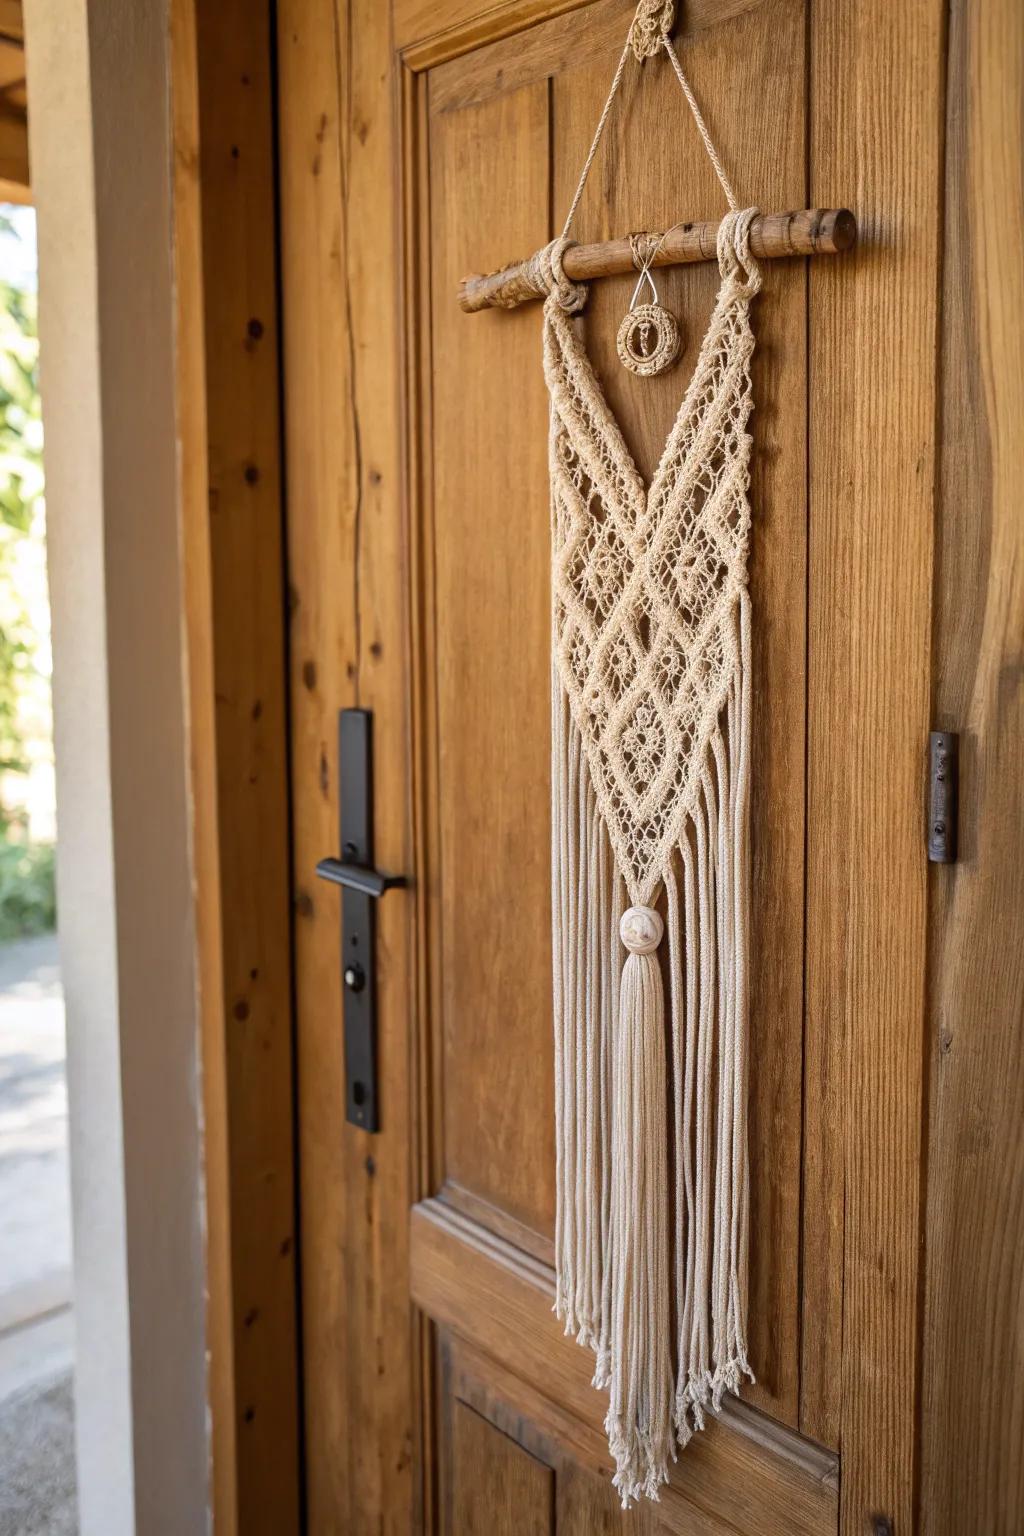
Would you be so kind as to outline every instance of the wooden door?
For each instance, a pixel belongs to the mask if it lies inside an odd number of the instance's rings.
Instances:
[[[913,1529],[925,899],[920,760],[928,719],[942,5],[936,0],[692,0],[682,8],[678,49],[742,199],[768,210],[850,204],[866,238],[855,257],[768,263],[756,314],[753,594],[755,618],[751,1355],[758,1383],[683,1453],[659,1506],[619,1513],[589,1354],[564,1337],[551,1311],[554,1174],[549,915],[548,491],[538,306],[466,317],[455,302],[457,279],[535,250],[560,226],[634,6],[625,0],[278,0],[280,161],[305,1433],[309,1530],[344,1531],[790,1533]],[[382,901],[378,931],[380,1134],[345,1123],[338,893],[313,881],[316,860],[338,850],[337,710],[356,704],[375,712],[377,863],[413,881]],[[580,211],[579,236],[594,239],[720,213],[722,198],[673,75],[659,60],[628,77]],[[658,285],[685,328],[681,367],[651,381],[621,371],[613,342],[632,280],[596,282],[586,317],[590,351],[641,470],[651,471],[677,407],[716,288],[713,267],[665,271]]]

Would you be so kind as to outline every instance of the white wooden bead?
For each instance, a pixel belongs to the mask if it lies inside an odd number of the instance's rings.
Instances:
[[[650,954],[657,949],[663,937],[664,925],[661,916],[655,909],[645,906],[629,907],[624,913],[620,921],[620,936],[623,944],[631,952],[637,954]]]

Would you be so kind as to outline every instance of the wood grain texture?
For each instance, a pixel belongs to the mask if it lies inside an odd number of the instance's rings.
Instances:
[[[24,29],[23,6],[22,0],[0,0],[0,35],[24,43]]]
[[[368,1202],[373,1184],[365,1168],[349,1171],[341,1021],[338,896],[313,880],[316,860],[338,850],[336,709],[356,703],[355,511],[359,490],[353,429],[344,242],[348,235],[341,196],[343,139],[333,4],[302,1],[278,7],[280,193],[282,282],[286,300],[283,333],[288,524],[293,834],[304,1387],[307,1507],[312,1530],[353,1520],[356,1443],[351,1398],[359,1368],[359,1335],[349,1332],[347,1300],[360,1294],[351,1284],[349,1227],[356,1245],[363,1241],[359,1196]],[[328,570],[332,577],[333,594],[319,578]]]
[[[405,563],[399,405],[399,310],[396,222],[397,122],[391,90],[393,57],[387,8],[372,0],[283,0],[277,7],[286,438],[288,447],[288,554],[291,606],[291,725],[296,938],[308,1524],[312,1531],[408,1531],[412,1520],[418,1352],[408,1305],[407,1230],[411,1172],[410,1135],[413,897],[397,892],[381,904],[377,930],[379,1134],[372,1137],[345,1122],[337,891],[314,884],[316,859],[338,850],[337,710],[356,703],[375,712],[376,853],[381,867],[411,873],[408,780]]]
[[[554,1166],[550,975],[549,645],[550,641],[546,400],[539,362],[538,314],[483,316],[471,325],[455,303],[453,283],[473,248],[499,249],[515,229],[543,242],[548,220],[548,97],[546,84],[539,83],[430,124],[433,532],[432,630],[436,672],[439,868],[428,877],[440,942],[443,1082],[444,1176],[549,1239],[554,1225]],[[493,176],[495,154],[515,168],[515,175]]]
[[[27,118],[23,113],[16,116],[0,116],[0,179],[12,193],[12,201],[27,202],[31,186]]]
[[[611,47],[620,52],[637,0],[510,0],[496,5],[474,0],[452,0],[441,9],[429,0],[395,0],[397,39],[407,66],[416,70],[430,70],[432,79],[437,78],[441,111],[455,99],[467,106],[476,97],[467,93],[512,89],[600,57]],[[673,36],[692,35],[752,9],[764,0],[687,0],[684,22],[679,11]],[[502,44],[502,74],[495,78],[488,62],[479,57],[482,48]],[[444,73],[442,66],[458,58],[461,67],[452,74]],[[584,17],[574,14],[585,6]]]
[[[27,99],[23,9],[21,0],[4,0],[0,7],[0,200],[24,205],[32,201],[27,123]],[[181,43],[180,21],[172,14],[171,25],[176,31],[176,47]],[[180,117],[175,126],[179,130],[185,126]],[[183,62],[183,55],[179,52],[177,62]]]
[[[547,1536],[554,1531],[554,1473],[463,1402],[455,1399],[451,1411],[451,1508],[448,1529],[452,1536]]]
[[[805,1152],[803,1428],[843,1447],[842,1529],[860,1533],[871,1516],[885,1516],[897,1533],[913,1530],[925,950],[925,864],[922,823],[922,777],[929,721],[929,647],[935,459],[940,120],[943,7],[939,0],[915,0],[899,6],[867,0],[854,11],[813,0],[811,30],[811,199],[856,206],[862,235],[859,251],[842,264],[810,263],[810,444],[811,528],[809,690],[807,1091],[831,1109],[808,1129]]]
[[[0,103],[6,109],[25,109],[27,100],[26,89],[26,69],[23,37],[15,38],[5,33],[0,24]]]
[[[554,1257],[554,1243],[551,1238],[540,1235],[532,1228],[512,1218],[502,1206],[495,1206],[452,1181],[446,1181],[439,1189],[437,1198],[529,1255],[553,1267]]]
[[[560,1536],[628,1536],[656,1536],[667,1528],[657,1517],[656,1507],[648,1501],[628,1511],[622,1510],[616,1491],[606,1482],[587,1472],[578,1463],[568,1462],[559,1471],[557,1486],[557,1529]],[[732,1535],[732,1528],[716,1523],[717,1532]],[[702,1523],[701,1530],[710,1532],[710,1528]]]
[[[555,1528],[560,1536],[657,1536],[676,1532],[704,1536],[736,1536],[734,1527],[671,1497],[668,1506],[645,1501],[625,1512],[611,1483],[611,1471],[606,1458],[603,1465],[590,1465],[600,1453],[599,1438],[521,1380],[486,1357],[456,1335],[443,1331],[440,1338],[441,1378],[447,1401],[467,1404],[498,1433],[511,1436],[539,1462],[554,1471]]]
[[[755,215],[749,227],[749,249],[757,260],[846,252],[856,243],[856,220],[848,209],[805,209],[782,213]],[[524,302],[539,302],[543,295],[537,291],[530,274],[532,256],[489,274],[473,274],[459,280],[458,303],[466,313],[475,313],[489,307],[512,308]],[[720,220],[709,220],[674,224],[661,235],[651,265],[654,269],[695,262],[716,262]],[[636,272],[630,238],[622,237],[604,243],[568,245],[562,259],[562,270],[573,282]]]
[[[942,313],[941,489],[935,595],[934,726],[961,732],[961,862],[931,871],[932,940],[928,1021],[931,1074],[928,1173],[926,1332],[924,1346],[920,1529],[929,1536],[950,1536],[969,1530],[1007,1536],[1024,1528],[1024,1290],[1024,868],[1020,796],[1024,773],[1024,449],[1024,393],[1020,349],[1024,318],[1021,115],[1024,111],[1024,12],[1018,4],[960,0],[951,10],[947,91],[946,226]]]
[[[551,1310],[553,1272],[433,1200],[416,1206],[412,1216],[412,1281],[414,1301],[489,1361],[484,1380],[517,1380],[517,1400],[524,1425],[519,1433],[525,1447],[542,1456],[525,1424],[547,1435],[560,1453],[608,1481],[612,1473],[603,1426],[604,1398],[591,1387],[592,1363],[572,1339],[566,1338]],[[690,1443],[662,1494],[660,1512],[668,1531],[690,1532],[698,1513],[712,1532],[733,1527],[741,1533],[784,1530],[791,1536],[821,1536],[836,1529],[838,1468],[837,1457],[750,1410],[737,1416],[724,1409],[721,1422]]]
[[[197,414],[205,404],[205,441],[183,446],[193,495],[202,474],[202,527],[197,516],[190,548],[196,602],[208,600],[209,654],[195,647],[193,752],[216,751],[216,802],[197,796],[197,844],[203,843],[200,896],[204,947],[219,941],[220,955],[203,963],[208,1156],[213,1342],[215,1492],[226,1530],[290,1532],[298,1530],[300,1494],[295,1252],[289,890],[283,603],[273,140],[271,123],[270,16],[267,7],[197,1],[194,13],[196,67],[195,140],[177,145],[179,186],[198,178],[202,249],[201,291],[192,295],[202,305],[204,393],[195,400]],[[201,695],[212,664],[213,734]],[[230,1342],[218,1332],[229,1324],[224,1286],[230,1287]]]
[[[429,163],[430,149],[427,121],[427,80],[403,66],[397,71],[401,140],[401,255],[399,271],[402,327],[402,436],[405,464],[405,525],[408,544],[409,708],[410,745],[409,776],[414,866],[419,890],[415,908],[413,1034],[410,1052],[410,1128],[411,1198],[418,1200],[437,1190],[443,1178],[442,1053],[436,1040],[443,1013],[441,998],[440,935],[432,918],[436,903],[440,845],[438,781],[436,668],[433,631],[427,617],[432,610],[434,592],[431,404],[432,338],[430,315]],[[427,1529],[436,1528],[440,1518],[438,1396],[435,1380],[436,1354],[435,1328],[426,1314],[415,1312],[415,1363],[417,1406],[414,1446],[414,1520]]]
[[[206,1231],[208,1398],[210,1417],[210,1502],[216,1536],[237,1536],[236,1415],[231,1250],[231,1202],[226,1045],[224,1023],[220,858],[218,816],[213,603],[209,518],[198,78],[195,0],[173,0],[171,16],[175,317],[177,435],[180,453],[184,639],[187,657],[190,791],[192,811],[192,853],[197,911],[202,915],[196,930],[204,1126],[203,1155]]]
[[[407,65],[420,72],[496,38],[520,34],[534,23],[559,13],[579,10],[588,0],[496,0],[447,0],[442,7],[430,0],[392,0],[396,46],[403,51]]]

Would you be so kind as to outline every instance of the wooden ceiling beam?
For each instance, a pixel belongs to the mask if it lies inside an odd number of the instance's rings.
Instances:
[[[14,116],[0,113],[0,183],[4,183],[3,200],[19,202],[31,201],[31,187],[27,120],[22,116]]]
[[[22,0],[0,0],[0,36],[22,44],[24,43],[24,25]]]

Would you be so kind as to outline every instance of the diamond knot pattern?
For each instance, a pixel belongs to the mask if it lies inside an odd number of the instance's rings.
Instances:
[[[751,332],[747,307],[760,282],[755,266],[745,267],[724,264],[722,287],[689,385],[650,486],[645,487],[587,357],[580,322],[568,316],[553,293],[545,304],[545,370],[552,403],[552,469],[554,660],[584,746],[595,797],[633,903],[651,899],[695,803],[710,741],[738,665],[737,607],[747,576]]]

